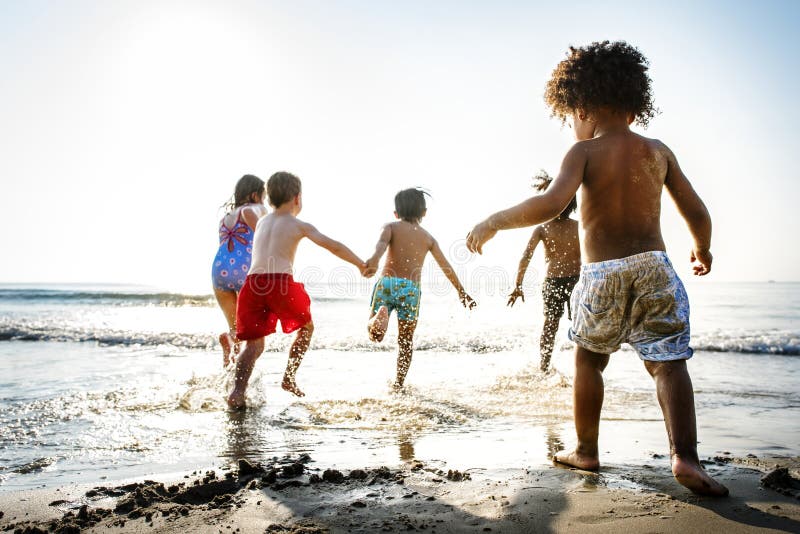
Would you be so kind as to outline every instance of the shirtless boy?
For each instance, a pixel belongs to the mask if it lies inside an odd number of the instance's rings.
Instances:
[[[540,340],[540,369],[545,373],[549,367],[555,338],[566,303],[569,318],[571,319],[569,300],[571,293],[579,278],[580,266],[580,252],[577,221],[568,217],[578,208],[574,197],[559,216],[552,220],[535,228],[519,263],[515,288],[509,296],[508,306],[513,306],[518,298],[525,299],[522,286],[526,270],[538,244],[543,242],[547,272],[542,287],[542,293],[545,319]],[[553,180],[546,172],[542,171],[534,179],[534,189],[542,193]]]
[[[367,261],[367,274],[376,272],[381,256],[388,250],[381,277],[377,282],[373,292],[368,332],[371,340],[377,342],[382,341],[387,330],[390,313],[396,309],[398,322],[398,354],[396,380],[392,388],[398,390],[402,388],[412,359],[414,333],[417,323],[421,293],[420,288],[420,277],[425,257],[429,252],[457,291],[462,304],[470,310],[477,304],[465,291],[456,274],[434,238],[419,223],[426,213],[425,193],[419,189],[411,188],[399,192],[395,197],[395,217],[400,220],[384,225],[373,255]]]
[[[558,176],[545,193],[494,214],[473,228],[466,243],[470,250],[481,254],[483,246],[500,229],[524,227],[547,221],[561,213],[581,186],[582,251],[584,264],[572,298],[573,317],[569,337],[575,342],[574,415],[578,446],[571,452],[556,453],[555,461],[587,470],[599,469],[598,436],[604,389],[602,372],[623,341],[633,346],[654,379],[669,438],[672,471],[677,481],[697,494],[724,496],[729,491],[707,474],[698,460],[695,410],[692,385],[685,361],[691,356],[688,299],[684,288],[667,257],[660,227],[661,192],[666,188],[688,226],[694,241],[691,256],[695,275],[707,275],[711,268],[711,220],[707,209],[680,168],[673,152],[662,142],[636,134],[628,128],[634,120],[644,127],[655,114],[646,57],[628,43],[607,41],[569,50],[568,57],[557,66],[546,88],[545,99],[557,117],[570,120],[577,141],[567,153]]]
[[[292,275],[294,258],[299,241],[305,237],[365,272],[365,263],[344,245],[322,234],[312,225],[296,218],[302,208],[301,181],[289,172],[277,172],[267,181],[267,194],[274,211],[261,219],[257,224],[253,240],[252,265],[238,298],[236,320],[238,339],[246,341],[246,345],[236,362],[235,386],[228,398],[228,405],[235,410],[245,407],[246,389],[256,361],[264,349],[264,337],[275,332],[278,319],[285,334],[298,331],[290,350],[282,385],[283,389],[298,396],[305,396],[295,382],[296,372],[309,345],[314,328],[310,311],[310,299],[301,283],[295,282]]]

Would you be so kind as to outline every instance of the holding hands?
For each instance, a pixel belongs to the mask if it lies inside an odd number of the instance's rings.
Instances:
[[[362,271],[362,275],[368,278],[372,277],[377,272],[379,264],[379,257],[373,256],[367,260],[364,264],[364,268]]]

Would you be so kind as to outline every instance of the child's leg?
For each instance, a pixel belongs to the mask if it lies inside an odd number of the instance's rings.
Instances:
[[[244,408],[245,404],[245,392],[256,361],[263,351],[264,347],[264,337],[246,341],[245,347],[236,362],[236,372],[234,389],[230,394],[227,401],[229,406],[234,409]]]
[[[417,325],[417,320],[411,321],[398,320],[398,354],[396,380],[393,386],[394,390],[402,388],[410,366],[413,350],[413,337],[415,329]]]
[[[377,310],[372,312],[368,324],[368,331],[371,342],[381,342],[383,339],[388,328],[389,320],[389,312],[387,306],[380,306]]]
[[[544,373],[548,370],[556,336],[560,320],[564,312],[564,307],[567,302],[569,297],[569,293],[564,285],[564,279],[560,278],[546,278],[543,284],[542,293],[544,309],[543,309],[545,321],[544,322],[540,339],[540,368]]]
[[[234,347],[235,325],[237,298],[237,293],[233,291],[227,291],[214,288],[215,296],[229,326],[229,331],[219,335],[219,341],[223,351],[223,364],[226,368],[230,361],[230,356],[231,352]]]
[[[655,380],[657,395],[664,417],[669,439],[672,470],[677,481],[695,493],[716,496],[724,496],[728,494],[727,488],[714,480],[707,474],[700,463],[697,452],[696,421],[692,382],[688,373],[685,359],[676,361],[660,362],[645,361],[645,367]]]
[[[292,393],[300,398],[305,395],[297,386],[295,379],[297,370],[302,361],[302,359],[309,346],[314,328],[313,322],[309,321],[307,324],[298,330],[295,340],[290,348],[289,355],[285,372],[281,386],[285,390]]]
[[[598,440],[600,415],[604,396],[604,385],[602,373],[609,361],[609,355],[596,353],[580,347],[576,347],[575,360],[576,365],[573,388],[574,410],[574,418],[578,444],[573,452],[563,451],[554,455],[555,461],[583,469],[590,470],[599,470]]]
[[[554,345],[554,342],[561,316],[563,314],[563,310],[561,314],[556,315],[546,312],[545,319],[540,339],[540,369],[544,372],[548,370]]]

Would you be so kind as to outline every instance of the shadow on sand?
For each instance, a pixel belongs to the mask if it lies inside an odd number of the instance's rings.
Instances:
[[[781,514],[782,507],[797,506],[797,501],[758,486],[761,471],[729,465],[714,465],[708,469],[731,489],[731,496],[723,499],[705,498],[693,495],[674,481],[668,466],[607,466],[598,474],[554,466],[544,466],[537,469],[496,470],[492,472],[474,471],[464,478],[447,479],[441,466],[426,465],[415,457],[413,434],[401,433],[397,437],[399,468],[390,479],[373,485],[364,480],[350,480],[345,473],[341,483],[304,484],[277,490],[267,486],[257,491],[259,497],[270,502],[273,506],[261,506],[258,517],[248,516],[248,521],[259,519],[268,531],[331,532],[427,531],[432,532],[509,532],[620,531],[745,532],[759,527],[800,533],[800,522]],[[228,446],[232,457],[258,461],[248,453],[260,449],[258,425],[248,423],[248,414],[232,412]],[[563,449],[563,441],[554,425],[546,431],[546,447],[550,454]]]

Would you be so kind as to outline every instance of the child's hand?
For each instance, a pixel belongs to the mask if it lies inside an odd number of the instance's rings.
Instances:
[[[460,301],[465,308],[471,310],[477,306],[477,303],[465,292],[460,292],[459,297]]]
[[[491,228],[487,220],[485,220],[474,227],[472,231],[467,235],[466,244],[468,250],[482,254],[482,246],[496,234],[497,230]]]
[[[365,276],[369,277],[373,276],[377,272],[379,260],[374,257],[372,257],[366,261],[367,270],[368,274]]]
[[[694,274],[698,276],[703,276],[709,273],[711,269],[711,265],[713,261],[713,257],[709,249],[693,249],[691,253],[690,260],[693,264],[693,268]]]
[[[521,298],[523,303],[525,301],[524,294],[521,287],[517,286],[512,292],[509,296],[509,299],[507,305],[512,308],[518,298]]]
[[[373,275],[375,271],[371,269],[368,262],[361,262],[363,263],[359,266],[359,270],[362,276],[369,278]]]

